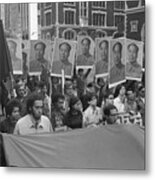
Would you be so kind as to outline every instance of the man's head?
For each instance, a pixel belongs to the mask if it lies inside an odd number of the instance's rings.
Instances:
[[[42,96],[39,94],[34,93],[30,95],[27,101],[27,110],[28,114],[31,114],[36,121],[40,120],[43,110],[43,103]]]
[[[108,47],[109,49],[108,45],[108,41],[106,40],[102,40],[99,44],[100,53],[101,59],[101,60],[106,61],[108,61]]]
[[[139,89],[139,93],[140,97],[145,98],[145,87],[141,86]]]
[[[104,111],[104,114],[107,124],[114,124],[116,121],[118,117],[118,113],[117,109],[114,105],[110,104],[106,106],[105,107],[103,111]]]
[[[70,54],[71,48],[70,44],[66,42],[64,42],[60,44],[59,47],[59,59],[62,61],[68,61],[68,58]]]
[[[35,58],[38,60],[42,60],[44,57],[44,55],[46,47],[45,43],[41,42],[37,42],[34,46],[35,54]]]
[[[89,52],[91,41],[89,38],[84,38],[84,40],[83,38],[81,42],[82,48],[82,53],[85,55],[87,55]]]
[[[71,81],[67,81],[69,82],[66,82],[65,87],[65,94],[69,96],[72,96],[73,94],[73,85]]]
[[[65,107],[65,99],[64,95],[60,94],[56,94],[53,98],[52,101],[53,105],[58,109],[63,111]]]
[[[96,94],[92,94],[88,95],[88,104],[91,106],[96,107],[97,103],[97,98]]]
[[[114,60],[114,64],[117,65],[121,64],[122,52],[122,44],[120,42],[116,42],[113,47],[113,54]]]
[[[24,83],[20,84],[18,84],[15,86],[17,97],[22,98],[25,96],[26,91],[26,87]]]
[[[47,84],[46,83],[41,81],[39,84],[40,89],[43,95],[46,95],[48,90],[47,88]]]
[[[11,55],[11,56],[15,56],[17,47],[17,43],[15,41],[11,40],[8,41],[8,45]]]
[[[21,105],[19,101],[15,99],[12,100],[11,100],[7,103],[6,110],[6,115],[11,118],[11,120],[16,122],[21,116],[20,117],[21,109]]]
[[[78,69],[78,75],[81,77],[83,77],[84,73],[84,69],[80,69],[82,68]]]
[[[137,60],[139,48],[138,47],[135,43],[132,43],[128,45],[128,58],[130,63],[135,63]]]
[[[114,95],[111,93],[109,93],[105,98],[105,103],[106,105],[113,104],[114,104]]]
[[[70,100],[69,105],[71,110],[73,110],[82,111],[83,107],[82,109],[82,105],[81,101],[78,97],[74,97],[74,95]]]

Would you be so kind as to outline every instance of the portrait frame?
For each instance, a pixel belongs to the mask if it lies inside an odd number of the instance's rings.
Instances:
[[[80,35],[82,36],[78,36],[77,39],[77,46],[76,61],[76,67],[84,69],[94,68],[93,67],[95,63],[95,59],[94,55],[95,51],[95,44],[93,40],[90,36],[86,35]],[[84,65],[79,65],[77,61],[78,57],[78,56],[82,55],[82,51],[81,42],[83,39],[87,38],[90,40],[90,47],[89,52],[93,59],[94,63],[91,65],[85,65],[83,64]]]
[[[143,65],[143,51],[144,43],[141,41],[139,41],[131,39],[126,39],[126,66],[125,70],[126,74],[126,79],[128,80],[132,80],[141,81],[142,77]],[[131,73],[133,72],[128,72],[127,66],[128,62],[130,65],[128,58],[128,46],[131,44],[136,44],[134,45],[138,46],[138,53],[137,60],[137,64],[141,66],[141,72],[139,75],[138,71],[136,74]]]
[[[112,68],[115,67],[114,62],[113,47],[116,43],[121,43],[122,47],[122,51],[120,52],[122,52],[121,61],[122,65],[124,65],[124,67],[126,66],[126,61],[125,57],[126,58],[125,54],[126,54],[125,48],[126,38],[119,38],[115,39],[111,39],[110,44],[110,54],[109,69],[109,88],[116,86],[122,83],[126,82],[125,73],[125,68],[124,68],[122,68],[123,76],[122,78],[117,78],[116,77],[115,74],[113,77],[112,74]],[[112,79],[115,78],[116,78],[117,79],[115,80]],[[118,72],[120,72],[119,70]],[[119,76],[121,77],[121,75]]]
[[[68,57],[69,62],[72,64],[71,70],[71,74],[69,75],[65,75],[64,73],[65,78],[69,78],[70,79],[73,75],[75,60],[75,56],[77,44],[77,42],[72,40],[68,40],[61,38],[56,38],[54,42],[54,45],[52,59],[52,65],[51,76],[62,77],[62,71],[57,73],[58,72],[53,72],[54,67],[53,66],[54,62],[59,62],[59,55],[58,51],[59,49],[59,45],[64,43],[68,43],[71,47],[70,53]]]
[[[105,77],[109,75],[109,68],[110,54],[110,45],[111,37],[105,37],[101,38],[95,38],[95,76],[96,78]],[[107,41],[108,43],[108,63],[107,72],[100,73],[96,73],[96,65],[100,60],[101,62],[101,58],[99,44],[103,41]]]
[[[30,40],[30,47],[29,52],[30,50],[29,55],[29,60],[28,64],[29,72],[30,75],[41,75],[41,71],[37,70],[38,71],[33,71],[32,69],[32,72],[30,66],[31,62],[35,60],[35,51],[34,47],[37,43],[41,43],[40,42],[45,44],[46,45],[44,54],[44,58],[47,60],[50,65],[51,65],[51,51],[52,47],[50,45],[49,41],[45,40],[40,40],[41,39],[37,40]],[[48,70],[51,71],[51,69]]]
[[[9,50],[10,52],[9,42],[10,41],[14,42],[16,45],[16,51],[15,55],[18,61],[19,63],[20,61],[19,66],[20,67],[15,69],[15,67],[13,63],[13,62],[12,58],[13,60],[11,53],[10,53],[13,70],[13,74],[17,75],[21,75],[23,72],[22,68],[23,66],[22,54],[22,50],[21,43],[22,43],[21,39],[9,38],[5,39],[7,40],[7,42]]]

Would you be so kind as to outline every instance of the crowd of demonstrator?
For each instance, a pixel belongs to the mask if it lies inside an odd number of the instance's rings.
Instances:
[[[15,92],[13,97],[7,93],[3,94],[1,87],[1,99],[2,113],[0,123],[0,132],[8,133],[12,133],[20,135],[50,132],[69,131],[74,129],[83,128],[103,126],[109,124],[121,124],[120,116],[124,114],[128,114],[130,124],[135,122],[132,117],[138,116],[141,121],[141,126],[145,127],[145,87],[142,82],[134,81],[128,81],[113,88],[109,89],[107,79],[99,78],[93,82],[86,84],[86,74],[83,74],[83,70],[79,70],[79,74],[74,79],[65,81],[64,91],[62,92],[61,78],[51,77],[51,83],[50,85],[43,81],[39,81],[36,77],[30,77],[26,82],[20,78],[17,78],[14,88]]]

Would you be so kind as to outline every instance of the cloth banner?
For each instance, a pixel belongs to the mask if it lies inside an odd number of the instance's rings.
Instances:
[[[21,136],[7,134],[3,134],[3,143],[5,156],[8,166],[27,167],[37,167],[70,168],[76,168],[81,169],[83,168],[104,169],[129,170],[127,169],[136,170],[144,170],[145,166],[145,157],[144,134],[144,130],[138,126],[128,125],[106,125],[102,127],[82,129],[72,131],[56,133],[52,134],[45,134]]]

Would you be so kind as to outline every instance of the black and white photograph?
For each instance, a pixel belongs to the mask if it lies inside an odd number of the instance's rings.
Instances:
[[[125,66],[126,62],[125,55],[125,39],[113,39],[115,40],[111,40],[110,45],[110,60],[109,67],[110,65],[109,70],[109,83],[112,84],[119,84],[125,81]]]
[[[135,79],[140,81],[142,77],[142,71],[143,55],[143,42],[134,41],[134,40],[127,39],[126,42],[126,75],[127,79],[135,80],[133,79]]]
[[[78,40],[77,52],[76,57],[77,55],[76,64],[78,68],[80,65],[80,69],[81,67],[85,68],[88,68],[93,67],[94,63],[95,65],[94,50],[94,43],[92,39],[88,36],[80,36],[79,35]]]
[[[9,48],[12,64],[13,68],[13,72],[16,74],[22,74],[22,63],[23,65],[22,60],[22,55],[21,44],[21,40],[19,39],[8,38],[7,41],[7,43]]]
[[[111,39],[109,38],[110,39],[106,38],[96,38],[95,49],[96,47],[95,56],[96,60],[95,61],[95,72],[97,77],[107,76],[108,75],[108,71],[109,67],[108,69],[109,59],[109,53],[110,47],[109,49],[110,44],[109,40]]]
[[[64,70],[64,76],[72,78],[70,77],[73,75],[73,71],[75,59],[76,46],[76,42],[72,41],[68,41],[63,39],[56,39],[53,52],[52,70],[52,75],[58,76],[62,76],[62,70]]]
[[[145,96],[146,88],[146,74],[145,65],[150,63],[145,51],[145,0],[125,1],[127,0],[115,1],[110,0],[108,1],[62,1],[34,2],[0,3],[0,167],[7,167],[6,173],[12,176],[15,171],[15,178],[21,168],[24,174],[27,171],[36,172],[35,168],[39,168],[37,173],[42,178],[41,174],[42,169],[48,174],[52,175],[56,172],[62,175],[66,172],[71,173],[71,178],[76,177],[75,172],[82,174],[88,173],[94,178],[95,173],[104,174],[112,173],[116,179],[115,174],[110,172],[116,170],[119,176],[122,171],[126,175],[128,174],[145,175],[147,168],[146,144],[149,144],[146,135],[146,130],[150,121],[146,118],[146,110],[145,105],[147,100]]]
[[[29,67],[29,72],[32,74],[41,74],[41,73],[43,69],[47,69],[49,72],[51,69],[51,59],[49,59],[51,51],[52,48],[49,46],[46,45],[50,45],[45,41],[35,40],[31,40],[30,45],[30,50]]]

